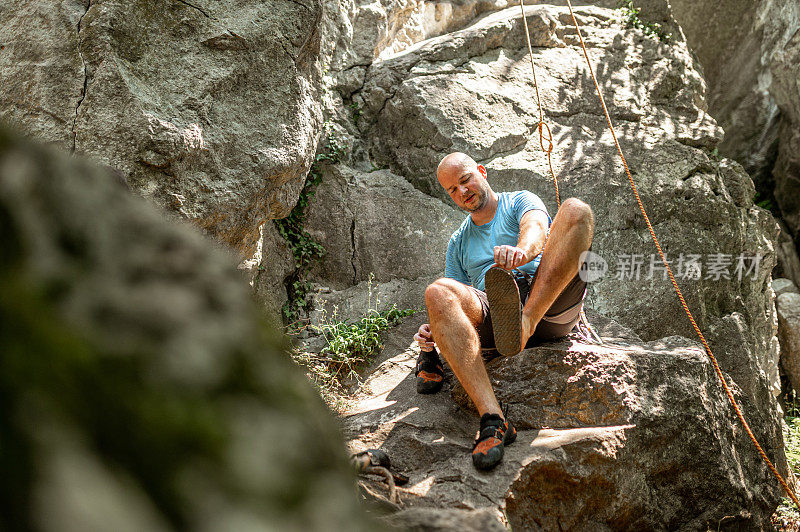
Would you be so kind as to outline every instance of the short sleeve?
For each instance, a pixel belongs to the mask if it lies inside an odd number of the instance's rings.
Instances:
[[[520,191],[515,193],[513,198],[512,209],[518,223],[521,223],[522,218],[525,213],[532,210],[541,210],[547,215],[548,221],[548,226],[552,221],[552,220],[543,202],[537,195],[527,191]]]
[[[470,283],[468,276],[461,263],[458,251],[460,240],[459,235],[454,234],[449,241],[446,254],[445,269],[445,277],[450,278],[465,284],[469,285]]]

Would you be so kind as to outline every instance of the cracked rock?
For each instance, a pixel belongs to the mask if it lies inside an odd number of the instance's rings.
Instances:
[[[722,523],[731,530],[765,530],[782,493],[778,484],[739,425],[707,356],[697,345],[679,336],[645,344],[631,331],[599,315],[590,316],[606,345],[588,345],[572,338],[535,347],[510,358],[498,357],[487,364],[488,374],[500,399],[509,406],[508,417],[519,429],[517,441],[506,448],[502,463],[489,473],[474,469],[469,455],[479,417],[470,411],[465,394],[448,368],[444,390],[433,396],[416,394],[413,370],[418,349],[408,346],[421,318],[409,318],[387,336],[385,349],[348,405],[343,422],[353,452],[378,446],[389,454],[393,467],[411,478],[399,494],[406,508],[397,518],[406,523],[415,512],[424,517],[433,509],[454,508],[464,515],[491,516],[496,524],[506,520],[513,530],[706,530]],[[779,462],[784,461],[782,441],[766,442],[766,455]],[[755,415],[749,417],[752,427],[767,421]],[[744,395],[734,386],[734,394],[740,401]]]
[[[359,171],[340,164],[325,167],[323,177],[309,206],[305,227],[316,241],[326,247],[326,255],[312,270],[310,278],[338,291],[372,278],[380,284],[396,278],[413,279],[440,274],[444,269],[444,254],[450,235],[462,222],[463,216],[455,209],[436,199],[422,193],[402,178],[387,170],[367,172]]]
[[[135,190],[170,211],[176,194],[186,198],[176,212],[213,236],[238,250],[242,257],[251,257],[257,245],[259,226],[266,220],[284,217],[295,204],[314,155],[321,126],[319,49],[322,0],[262,2],[209,2],[200,0],[173,2],[91,2],[63,0],[56,9],[48,2],[27,2],[12,9],[0,8],[0,35],[14,35],[0,55],[0,116],[16,123],[26,134],[61,146],[92,157],[121,171]]]

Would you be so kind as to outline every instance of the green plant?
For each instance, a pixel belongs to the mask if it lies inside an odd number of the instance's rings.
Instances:
[[[396,304],[389,308],[379,312],[374,309],[369,309],[361,319],[353,323],[333,320],[326,321],[319,326],[319,331],[325,339],[326,344],[321,352],[331,363],[344,365],[350,368],[369,361],[383,347],[380,332],[397,323],[401,318],[414,314],[412,309],[397,309]]]
[[[352,102],[349,106],[352,112],[352,116],[353,122],[357,124],[360,117],[362,113],[362,109],[361,108],[358,104],[357,102]]]
[[[623,18],[629,28],[630,27],[642,30],[645,35],[654,37],[665,43],[669,42],[672,38],[672,34],[666,32],[661,24],[657,23],[643,21],[640,17],[641,9],[634,7],[633,0],[621,0],[617,8],[622,12]]]
[[[785,423],[783,432],[786,458],[790,468],[795,475],[800,475],[800,405],[793,391],[785,396],[786,411],[784,419]],[[774,527],[780,531],[797,531],[800,527],[800,513],[788,497],[784,497],[771,519]]]
[[[356,371],[368,363],[383,347],[381,332],[415,312],[411,309],[399,309],[393,306],[380,312],[370,308],[365,315],[355,322],[337,321],[335,311],[330,319],[323,315],[320,324],[312,328],[324,337],[325,345],[319,353],[299,351],[292,355],[293,360],[306,369],[308,376],[328,405],[335,411],[339,411],[345,403],[342,379],[358,376]]]
[[[765,195],[758,190],[754,198],[754,203],[758,206],[762,208],[766,209],[776,214],[778,210],[772,198]]]
[[[323,308],[319,322],[311,328],[324,338],[325,343],[318,353],[298,352],[293,355],[293,359],[307,370],[308,375],[319,391],[324,400],[335,410],[343,401],[342,378],[357,377],[357,371],[372,360],[383,347],[382,332],[397,323],[403,318],[413,314],[415,309],[398,309],[395,304],[381,311],[377,310],[379,303],[376,297],[373,303],[372,293],[372,276],[370,276],[367,310],[360,319],[350,322],[337,319],[337,309],[329,317]]]
[[[324,128],[327,136],[324,149],[316,155],[315,160],[310,169],[296,204],[288,216],[282,219],[274,220],[274,224],[280,235],[286,240],[295,260],[295,270],[286,281],[288,299],[282,310],[283,317],[290,327],[295,327],[302,313],[309,311],[310,303],[308,296],[312,285],[304,279],[313,264],[324,256],[325,250],[323,246],[314,240],[303,227],[307,208],[315,193],[315,189],[322,179],[322,165],[339,163],[346,153],[345,147],[340,144],[330,123],[325,121]]]

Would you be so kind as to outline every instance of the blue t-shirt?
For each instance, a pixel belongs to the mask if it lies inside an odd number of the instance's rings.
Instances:
[[[520,223],[524,214],[529,211],[538,209],[544,211],[548,219],[548,234],[551,219],[543,202],[538,196],[528,191],[500,192],[496,214],[491,221],[483,225],[476,225],[469,215],[451,237],[446,252],[445,276],[474,287],[479,290],[485,290],[484,276],[494,263],[494,247],[500,245],[516,246],[519,239]],[[521,270],[533,275],[539,265],[541,253],[535,259],[519,268]]]

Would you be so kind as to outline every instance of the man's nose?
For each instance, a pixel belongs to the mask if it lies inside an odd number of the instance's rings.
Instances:
[[[464,185],[460,185],[459,187],[459,191],[462,196],[468,192],[468,188]]]

